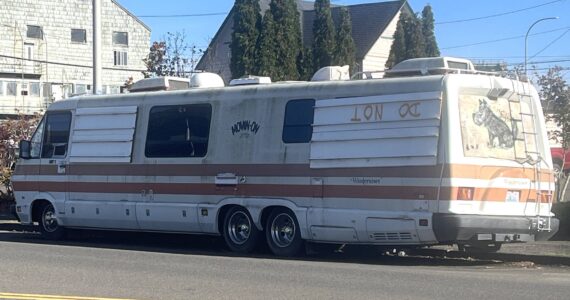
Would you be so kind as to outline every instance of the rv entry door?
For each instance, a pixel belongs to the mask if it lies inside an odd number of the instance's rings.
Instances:
[[[54,205],[57,214],[65,214],[65,204],[68,194],[68,182],[67,173],[69,145],[70,129],[71,119],[72,115],[70,111],[55,111],[47,112],[43,126],[43,136],[40,157],[40,175],[44,180],[40,181],[39,188],[40,192],[51,195],[55,201]]]

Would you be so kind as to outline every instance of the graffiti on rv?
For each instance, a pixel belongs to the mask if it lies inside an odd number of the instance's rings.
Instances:
[[[249,133],[257,134],[261,126],[255,121],[247,120],[243,120],[237,122],[231,127],[232,135],[234,135],[238,133],[249,135]]]
[[[389,113],[393,112],[398,115],[399,115],[402,120],[409,117],[418,118],[421,116],[420,109],[420,102],[407,102],[398,106],[394,103],[390,103],[385,105],[381,103],[360,105],[355,105],[353,108],[353,113],[350,122],[379,122],[383,120],[385,109]]]
[[[479,157],[486,157],[506,159],[515,159],[515,153],[524,153],[524,142],[516,140],[520,136],[521,132],[512,116],[520,116],[521,109],[524,104],[516,105],[510,105],[507,99],[500,98],[496,100],[491,100],[486,97],[474,95],[460,95],[459,100],[460,121],[463,144],[463,151],[466,156]],[[523,124],[524,127],[532,126],[532,124]],[[532,143],[535,141],[526,141]]]

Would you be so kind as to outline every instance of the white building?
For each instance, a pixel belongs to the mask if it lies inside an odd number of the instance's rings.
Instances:
[[[76,94],[91,92],[92,78],[93,45],[92,16],[92,0],[0,0],[0,116],[8,116],[20,113],[31,114],[44,110],[49,103]],[[113,0],[102,0],[102,31],[101,35],[102,79],[103,93],[119,93],[122,85],[132,76],[135,81],[143,77],[141,72],[146,69],[143,60],[149,52],[150,36],[150,28]]]
[[[398,20],[401,14],[415,14],[406,0],[394,0],[389,1],[350,5],[345,6],[350,14],[352,23],[352,34],[356,49],[356,56],[357,70],[351,70],[351,74],[363,72],[383,71],[391,49]],[[196,68],[202,70],[217,73],[228,83],[232,78],[230,69],[231,53],[230,47],[233,28],[234,9],[231,10],[211,42],[206,52],[202,57]],[[300,13],[301,30],[304,47],[312,47],[313,39],[313,23],[315,18],[314,1],[296,0],[298,9]],[[340,11],[341,7],[333,4],[331,12],[336,24],[340,23]],[[270,0],[259,0],[260,6],[263,13],[269,9]]]

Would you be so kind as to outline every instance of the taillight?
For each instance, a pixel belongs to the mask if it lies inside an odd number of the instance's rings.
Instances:
[[[474,188],[472,187],[460,187],[458,188],[457,199],[460,200],[473,200],[474,194]]]
[[[541,191],[541,202],[544,203],[551,203],[552,199],[552,192],[550,191]]]

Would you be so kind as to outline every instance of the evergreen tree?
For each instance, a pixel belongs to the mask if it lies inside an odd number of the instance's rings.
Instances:
[[[405,40],[406,46],[405,59],[425,57],[425,40],[422,31],[422,24],[420,20],[415,16],[411,16],[404,24]]]
[[[425,57],[436,57],[440,56],[440,53],[435,36],[434,29],[434,17],[431,6],[429,4],[424,7],[422,14],[422,31],[424,36],[425,46]]]
[[[257,43],[259,38],[261,23],[261,18],[259,0],[236,0],[233,10],[234,14],[233,19],[234,23],[232,35],[232,40],[230,45],[231,53],[230,69],[233,77],[238,78],[246,74],[252,74],[258,64],[256,56]]]
[[[313,46],[313,53],[314,69],[317,70],[325,66],[331,66],[334,60],[335,42],[335,35],[334,26],[330,6],[330,0],[316,0],[314,5],[315,9],[315,19],[313,25],[313,33],[314,37]]]
[[[386,66],[386,67],[391,68],[398,63],[407,59],[424,57],[426,56],[425,47],[425,40],[422,31],[422,23],[420,19],[414,15],[409,15],[401,14],[398,22],[396,31],[394,35],[394,39]]]
[[[270,4],[270,9],[274,22],[275,28],[274,41],[277,46],[275,53],[277,66],[271,76],[275,81],[282,80],[296,80],[300,77],[297,68],[297,62],[301,49],[301,38],[300,17],[297,8],[296,0],[272,0]]]
[[[271,10],[268,10],[265,14],[263,18],[263,22],[257,50],[258,60],[259,62],[255,74],[272,77],[274,73],[277,68],[277,60],[276,56],[277,50],[277,46],[275,38],[276,32],[276,27]]]
[[[297,63],[297,68],[299,72],[299,79],[307,81],[310,80],[314,72],[313,68],[314,64],[313,65],[312,49],[308,47],[305,47],[301,52],[298,58]]]
[[[336,40],[335,58],[334,63],[336,65],[349,65],[352,72],[355,72],[356,64],[356,56],[355,58],[356,47],[352,35],[352,25],[348,9],[343,7],[340,11],[340,24],[337,31]]]
[[[394,38],[386,65],[387,68],[391,68],[398,63],[405,59],[406,47],[406,40],[404,28],[404,23],[406,22],[407,16],[402,13],[399,18],[394,36]]]

